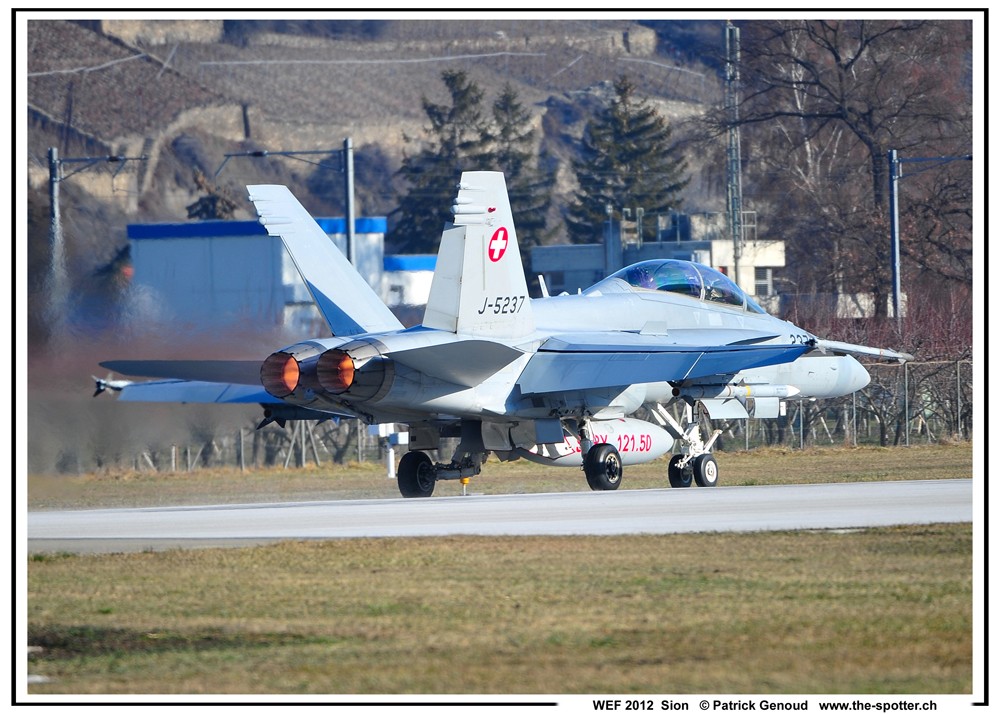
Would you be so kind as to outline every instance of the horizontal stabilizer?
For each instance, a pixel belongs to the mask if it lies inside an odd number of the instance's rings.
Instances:
[[[866,356],[888,361],[897,361],[901,363],[914,360],[913,355],[892,350],[823,339],[816,339],[814,347],[823,353],[844,354],[855,356]]]
[[[321,313],[335,336],[348,336],[371,332],[387,332],[401,329],[402,325],[339,249],[286,187],[279,185],[252,185],[247,187],[250,199],[256,208],[260,222],[271,236],[280,237]]]
[[[168,379],[188,380],[261,386],[260,375],[261,361],[203,360],[118,360],[99,363],[105,368],[124,375]]]
[[[455,384],[467,387],[474,387],[523,355],[522,351],[494,342],[482,340],[469,340],[460,342],[437,345],[390,353],[394,361],[412,368],[424,374]]]
[[[683,346],[662,346],[656,351],[609,351],[568,351],[562,352],[540,351],[532,357],[518,381],[522,394],[543,393],[628,386],[634,384],[665,381],[674,382],[717,375],[727,375],[746,369],[790,362],[802,355],[810,347],[802,345],[783,344],[779,345]]]

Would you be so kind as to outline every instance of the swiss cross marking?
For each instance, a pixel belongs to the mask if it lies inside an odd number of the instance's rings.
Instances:
[[[506,227],[500,226],[493,235],[488,244],[488,253],[489,257],[492,262],[497,262],[501,259],[505,252],[508,244],[508,233]]]

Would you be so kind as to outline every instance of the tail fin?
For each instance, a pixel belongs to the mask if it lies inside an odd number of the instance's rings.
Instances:
[[[504,338],[518,338],[534,333],[534,323],[503,172],[463,172],[453,211],[455,219],[443,232],[434,276],[423,322],[426,327],[463,334]]]
[[[373,332],[385,332],[401,329],[402,325],[285,185],[251,185],[246,188],[260,218],[269,235],[280,237],[319,309],[334,335],[345,336]]]

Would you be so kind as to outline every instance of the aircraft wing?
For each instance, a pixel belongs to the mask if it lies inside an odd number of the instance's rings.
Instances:
[[[804,345],[792,344],[764,345],[757,344],[695,345],[665,344],[662,337],[657,344],[650,340],[641,345],[629,338],[621,344],[605,342],[601,345],[594,340],[572,342],[558,337],[547,340],[527,364],[518,381],[522,395],[627,386],[633,384],[664,381],[674,382],[736,372],[746,369],[794,361],[811,347]]]
[[[116,360],[99,363],[105,368],[125,375],[180,380],[189,380],[247,385],[261,388],[260,373],[261,362],[244,360]]]
[[[814,347],[818,350],[825,353],[842,354],[871,357],[888,361],[897,361],[901,363],[914,360],[913,355],[892,350],[823,339],[816,339]]]
[[[655,352],[672,350],[680,346],[691,347],[702,347],[705,343],[707,333],[705,329],[679,329],[660,334],[641,332],[577,332],[558,335],[548,338],[542,346],[541,350],[564,352]],[[752,330],[730,328],[732,329],[712,329],[710,333],[713,340],[725,346],[754,345],[778,337],[775,333]]]
[[[121,389],[119,399],[123,401],[194,403],[244,403],[275,404],[284,402],[266,393],[260,382],[260,361],[202,360],[116,360],[100,363],[107,369],[126,375],[159,378],[155,381],[129,383]]]
[[[143,382],[138,382],[127,385],[120,390],[119,400],[138,402],[183,403],[254,404],[283,404],[282,400],[272,397],[261,386],[253,387],[248,385],[201,381],[172,379]]]

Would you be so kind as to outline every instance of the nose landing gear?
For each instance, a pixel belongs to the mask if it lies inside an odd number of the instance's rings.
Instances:
[[[693,482],[702,487],[712,487],[718,484],[719,471],[717,462],[709,452],[722,430],[715,430],[706,443],[701,439],[699,420],[693,417],[690,405],[685,407],[686,427],[682,427],[662,405],[657,404],[652,414],[673,437],[681,442],[682,453],[674,455],[670,460],[668,467],[668,480],[672,488],[689,488]]]

